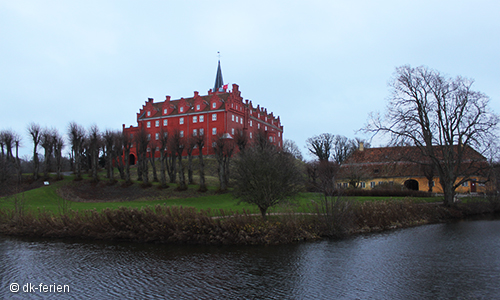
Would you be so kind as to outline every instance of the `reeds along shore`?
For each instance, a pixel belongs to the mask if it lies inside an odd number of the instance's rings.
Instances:
[[[498,198],[471,202],[448,208],[435,204],[415,203],[411,200],[399,201],[381,201],[360,203],[340,198],[335,198],[315,204],[311,209],[314,213],[306,214],[283,214],[270,216],[265,220],[246,211],[238,214],[227,211],[205,211],[197,212],[195,208],[158,206],[139,209],[128,208],[108,209],[98,212],[93,210],[85,211],[68,211],[62,214],[40,211],[34,212],[28,211],[0,210],[0,233],[5,235],[60,238],[73,238],[161,243],[174,243],[214,245],[227,244],[252,245],[261,244],[282,244],[328,237],[338,237],[363,232],[377,231],[459,219],[471,215],[498,212],[500,207]]]

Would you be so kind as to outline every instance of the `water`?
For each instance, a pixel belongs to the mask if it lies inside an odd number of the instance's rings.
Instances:
[[[48,298],[69,299],[236,299],[496,299],[500,299],[500,220],[487,220],[425,226],[353,237],[349,239],[279,246],[225,247],[179,246],[144,244],[29,239],[0,237],[0,299],[44,299]],[[55,287],[67,285],[69,292],[46,292],[32,289],[41,283]],[[18,283],[20,288],[18,294],[9,291],[12,283]],[[23,293],[23,286],[29,289]]]

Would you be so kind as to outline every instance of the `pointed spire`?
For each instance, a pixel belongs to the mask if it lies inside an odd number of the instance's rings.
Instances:
[[[218,62],[218,67],[217,71],[216,78],[213,91],[214,93],[218,91],[220,91],[218,90],[224,86],[222,74],[220,63],[220,59]]]

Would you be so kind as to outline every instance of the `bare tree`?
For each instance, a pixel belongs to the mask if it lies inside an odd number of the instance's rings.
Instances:
[[[160,131],[159,142],[160,164],[160,185],[163,189],[164,188],[168,187],[166,177],[166,166],[168,154],[167,149],[169,140],[168,139],[168,132],[161,128]]]
[[[202,192],[206,192],[207,190],[205,179],[205,175],[204,166],[205,168],[203,157],[203,151],[202,151],[205,144],[205,140],[206,138],[203,133],[204,132],[200,132],[200,133],[195,139],[197,147],[199,151],[198,158],[199,156],[199,178],[200,176],[199,185],[199,191]]]
[[[194,184],[193,175],[193,164],[192,162],[193,158],[192,153],[196,145],[196,136],[190,136],[185,139],[185,144],[186,152],[188,156],[188,184]]]
[[[365,128],[366,132],[389,134],[394,144],[406,144],[416,146],[424,157],[428,158],[432,163],[439,177],[445,196],[444,204],[450,206],[453,202],[456,188],[466,181],[470,180],[472,175],[476,175],[487,165],[486,160],[481,153],[497,139],[496,132],[498,121],[498,116],[490,111],[488,104],[489,99],[485,94],[472,90],[473,81],[460,77],[450,78],[441,74],[437,71],[423,67],[413,68],[407,65],[397,68],[390,86],[392,91],[392,95],[387,106],[387,114],[383,117],[372,114]]]
[[[173,152],[174,150],[178,161],[179,182],[178,185],[177,190],[181,191],[186,190],[187,190],[186,180],[185,179],[184,168],[182,162],[182,157],[185,147],[185,142],[183,137],[181,137],[180,131],[176,130],[175,130],[171,136],[170,140],[171,142],[170,144]]]
[[[156,157],[157,145],[158,145],[156,141],[154,140],[150,140],[150,144],[149,159],[152,167],[153,177],[153,182],[157,182],[159,181],[158,179],[156,165]]]
[[[235,163],[235,184],[233,192],[234,197],[240,199],[240,201],[257,205],[263,217],[265,220],[268,208],[294,197],[302,189],[302,176],[293,157],[287,153],[277,150],[273,145],[267,145],[264,147],[251,147],[240,153],[239,159]]]
[[[62,168],[62,150],[64,147],[64,140],[63,138],[56,129],[54,129],[52,138],[53,140],[54,154],[56,162],[56,179],[58,180],[62,179],[62,174],[61,176]]]
[[[89,130],[89,145],[91,165],[92,180],[95,182],[99,181],[98,175],[99,163],[98,165],[99,160],[99,156],[100,150],[102,146],[102,140],[100,132],[97,126],[98,125],[92,125],[90,129]]]
[[[236,145],[237,145],[240,152],[243,151],[246,147],[248,143],[248,137],[244,130],[238,130],[237,133],[234,138],[235,138]]]
[[[106,176],[110,181],[114,181],[114,171],[113,162],[116,152],[114,148],[115,147],[116,139],[116,133],[113,131],[108,129],[103,133],[102,137],[104,148],[103,146],[105,156],[105,160]]]
[[[284,151],[290,154],[299,160],[303,160],[303,157],[301,152],[299,148],[295,142],[293,140],[285,139],[283,143],[283,151]]]
[[[46,128],[42,130],[40,143],[44,150],[44,178],[47,179],[49,178],[49,173],[51,170],[51,162],[52,154],[54,147],[54,141],[53,137],[54,135],[54,131],[55,130]]]
[[[234,143],[234,139],[225,134],[214,136],[212,145],[218,165],[219,187],[219,191],[226,191],[228,187],[229,179],[229,165],[230,159],[234,151],[235,146]]]
[[[128,184],[132,183],[131,182],[130,169],[130,150],[132,146],[133,140],[133,139],[128,133],[122,132],[121,136],[123,148],[125,165],[125,182]]]
[[[113,149],[114,153],[113,155],[114,161],[113,159],[112,166],[114,162],[114,164],[117,168],[119,172],[121,180],[125,180],[124,164],[125,166],[124,157],[124,137],[122,133],[118,131],[115,131],[113,137]]]
[[[142,126],[137,133],[134,138],[137,146],[136,151],[137,149],[137,156],[138,174],[139,180],[142,180],[144,186],[149,184],[149,175],[147,155],[148,149],[149,151],[150,136]]]
[[[84,145],[85,135],[86,135],[85,130],[83,127],[74,122],[71,122],[68,127],[68,134],[70,142],[72,149],[74,160],[74,172],[76,175],[75,180],[81,180],[82,178],[81,172],[82,168],[82,154]]]
[[[317,136],[315,136],[306,140],[307,147],[310,152],[314,155],[321,161],[325,161],[329,160],[333,146],[335,135],[328,133],[324,133]]]
[[[40,142],[42,130],[39,124],[33,123],[31,123],[28,127],[28,132],[30,135],[32,139],[33,143],[33,167],[34,165],[33,176],[34,180],[37,180],[39,177],[39,161],[37,149]]]

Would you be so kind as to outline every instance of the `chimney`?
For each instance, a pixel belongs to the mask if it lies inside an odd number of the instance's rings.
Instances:
[[[169,100],[170,102],[171,97],[172,96],[167,95],[166,98],[167,103]]]
[[[148,98],[148,102],[151,102],[152,103],[154,99],[152,98]]]
[[[359,151],[364,151],[364,142],[360,142],[359,145]]]
[[[198,91],[194,91],[194,95],[196,98],[199,94],[199,92]]]

